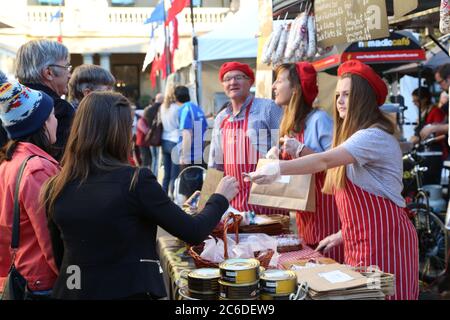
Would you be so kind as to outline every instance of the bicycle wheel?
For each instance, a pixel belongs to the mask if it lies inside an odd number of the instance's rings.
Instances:
[[[419,250],[419,276],[422,281],[429,283],[445,273],[447,258],[447,254],[449,242],[448,235],[442,220],[423,204],[413,203],[407,206],[414,215],[413,222],[416,228],[418,234]],[[427,224],[427,216],[429,221]]]

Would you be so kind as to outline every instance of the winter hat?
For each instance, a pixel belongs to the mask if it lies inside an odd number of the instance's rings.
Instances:
[[[54,104],[52,98],[43,92],[31,89],[23,85],[16,81],[9,81],[4,74],[0,71],[0,118],[3,127],[6,131],[10,139],[16,139],[28,136],[34,133],[43,127],[51,112]]]
[[[356,59],[352,59],[345,62],[338,68],[338,77],[346,73],[355,74],[360,76],[367,80],[373,89],[375,93],[377,98],[377,102],[378,106],[383,105],[386,100],[386,98],[388,91],[386,84],[376,72],[369,66]]]
[[[307,105],[311,107],[318,94],[317,77],[317,73],[313,66],[308,62],[297,62],[296,65],[296,70],[299,77],[300,82],[302,90],[302,94]]]
[[[255,81],[255,76],[253,71],[248,64],[241,63],[239,62],[234,61],[232,62],[227,62],[222,65],[219,71],[219,80],[222,81],[225,74],[230,71],[237,70],[242,72],[248,76],[251,79],[252,83]]]

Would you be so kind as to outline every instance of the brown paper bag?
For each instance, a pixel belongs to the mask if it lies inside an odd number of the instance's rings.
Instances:
[[[281,182],[275,182],[269,185],[258,185],[253,183],[251,187],[249,199],[249,204],[290,210],[297,210],[315,212],[315,176],[310,174],[302,175],[282,176]],[[276,161],[277,160],[265,159],[258,160],[257,169],[270,162]]]
[[[360,273],[353,271],[349,266],[338,264],[327,264],[325,265],[306,269],[298,270],[296,271],[298,283],[303,282],[308,282],[309,288],[317,292],[326,292],[363,287],[367,289],[368,279]],[[333,279],[337,276],[340,276],[340,279]]]
[[[200,199],[198,205],[198,211],[201,211],[204,207],[206,203],[209,198],[215,191],[221,179],[223,178],[224,174],[222,171],[217,170],[213,168],[208,168],[204,182],[201,191]]]

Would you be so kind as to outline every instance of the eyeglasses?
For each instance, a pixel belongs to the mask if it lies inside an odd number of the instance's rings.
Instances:
[[[241,81],[245,79],[250,79],[247,76],[243,75],[237,75],[235,76],[223,78],[222,82],[224,83],[228,83],[232,81],[233,79],[237,81]]]
[[[62,65],[51,64],[48,66],[53,67],[57,67],[66,69],[69,72],[71,72],[73,67],[71,67],[73,66],[69,64],[69,65],[62,66]]]

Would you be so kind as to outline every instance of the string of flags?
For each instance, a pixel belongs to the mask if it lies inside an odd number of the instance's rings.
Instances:
[[[153,89],[156,85],[156,79],[158,74],[164,79],[173,71],[173,58],[175,51],[178,47],[179,42],[178,27],[178,21],[176,17],[184,8],[190,4],[190,0],[172,0],[170,8],[166,11],[164,0],[161,0],[155,7],[149,18],[143,24],[151,24],[150,42],[143,64],[142,70],[143,72],[147,69],[148,65],[153,64],[150,73],[150,82]]]

